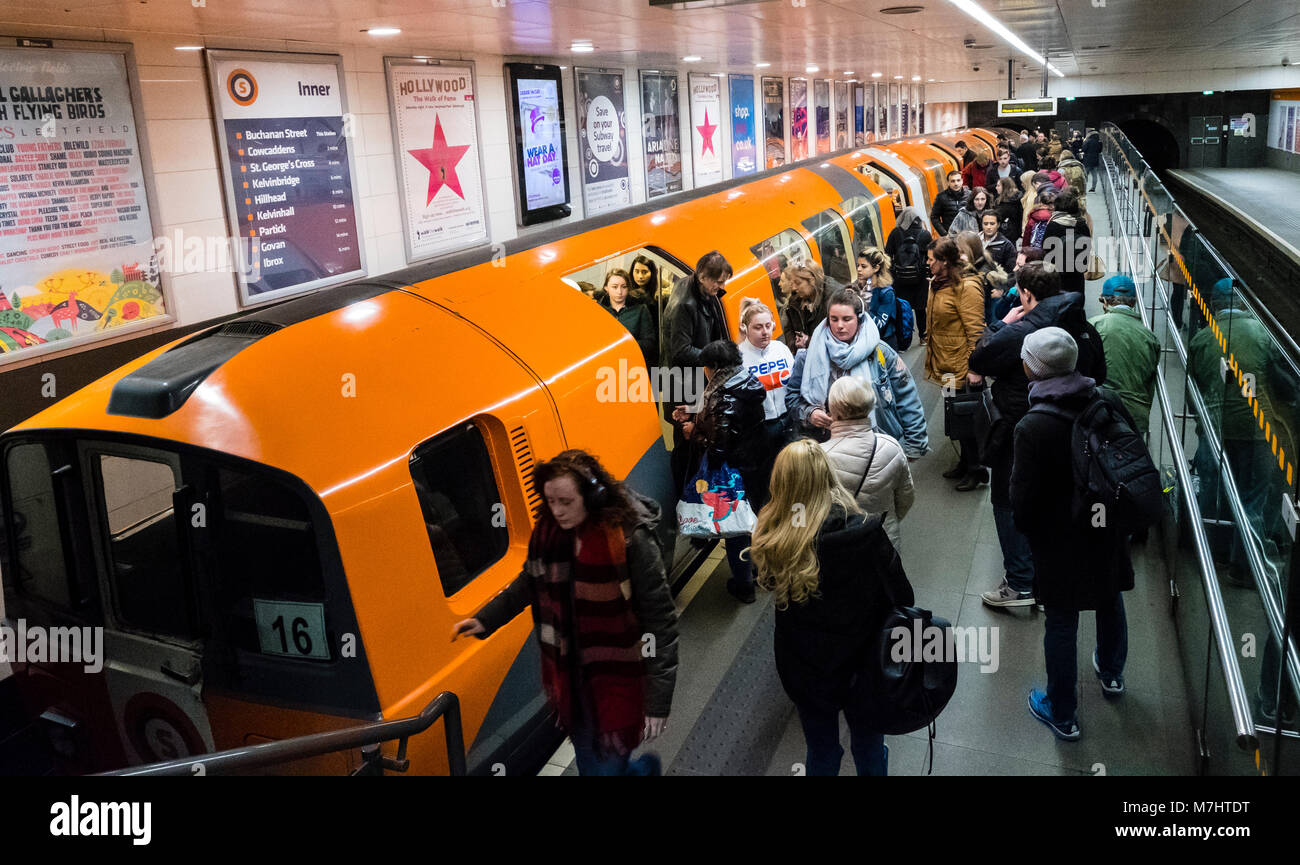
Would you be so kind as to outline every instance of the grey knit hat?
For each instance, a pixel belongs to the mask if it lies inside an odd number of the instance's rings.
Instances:
[[[1069,333],[1058,327],[1047,327],[1036,330],[1025,337],[1021,352],[1021,358],[1036,380],[1066,375],[1074,371],[1077,363],[1078,349],[1076,342]]]

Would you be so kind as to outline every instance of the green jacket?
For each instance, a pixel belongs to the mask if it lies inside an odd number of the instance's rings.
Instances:
[[[1271,429],[1277,429],[1280,444],[1290,455],[1292,419],[1296,388],[1263,324],[1252,313],[1230,309],[1217,312],[1215,316],[1220,329],[1228,340],[1228,349],[1260,404]],[[1206,326],[1192,338],[1189,347],[1190,371],[1202,393],[1212,422],[1220,425],[1223,439],[1248,441],[1263,437],[1263,431],[1234,373],[1226,367],[1226,358],[1212,330]]]
[[[1159,340],[1143,323],[1136,309],[1124,306],[1115,306],[1105,313],[1090,320],[1100,335],[1106,361],[1107,377],[1104,385],[1118,394],[1137,425],[1139,432],[1145,434],[1148,430],[1160,354]]]

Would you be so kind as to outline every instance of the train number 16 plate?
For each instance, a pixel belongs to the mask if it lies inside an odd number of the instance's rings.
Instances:
[[[323,604],[265,600],[253,598],[254,612],[261,653],[303,658],[329,660],[330,654],[327,644]]]

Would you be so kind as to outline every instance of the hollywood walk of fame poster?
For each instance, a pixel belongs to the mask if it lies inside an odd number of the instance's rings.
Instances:
[[[693,153],[694,186],[696,187],[723,181],[723,145],[721,128],[723,124],[720,81],[718,77],[705,74],[689,74]]]
[[[584,215],[589,217],[630,205],[631,197],[626,141],[626,120],[622,73],[579,68],[576,72],[578,116],[579,148],[582,156],[584,207]]]
[[[437,65],[387,57],[388,86],[393,117],[394,144],[404,208],[407,259],[412,262],[487,242],[488,226],[482,187],[473,67],[461,61]]]

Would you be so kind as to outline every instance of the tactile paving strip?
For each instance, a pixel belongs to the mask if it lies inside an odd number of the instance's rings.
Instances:
[[[773,653],[774,605],[760,593],[760,601],[768,605],[691,730],[672,764],[666,771],[666,775],[764,775],[795,711],[778,678]]]

